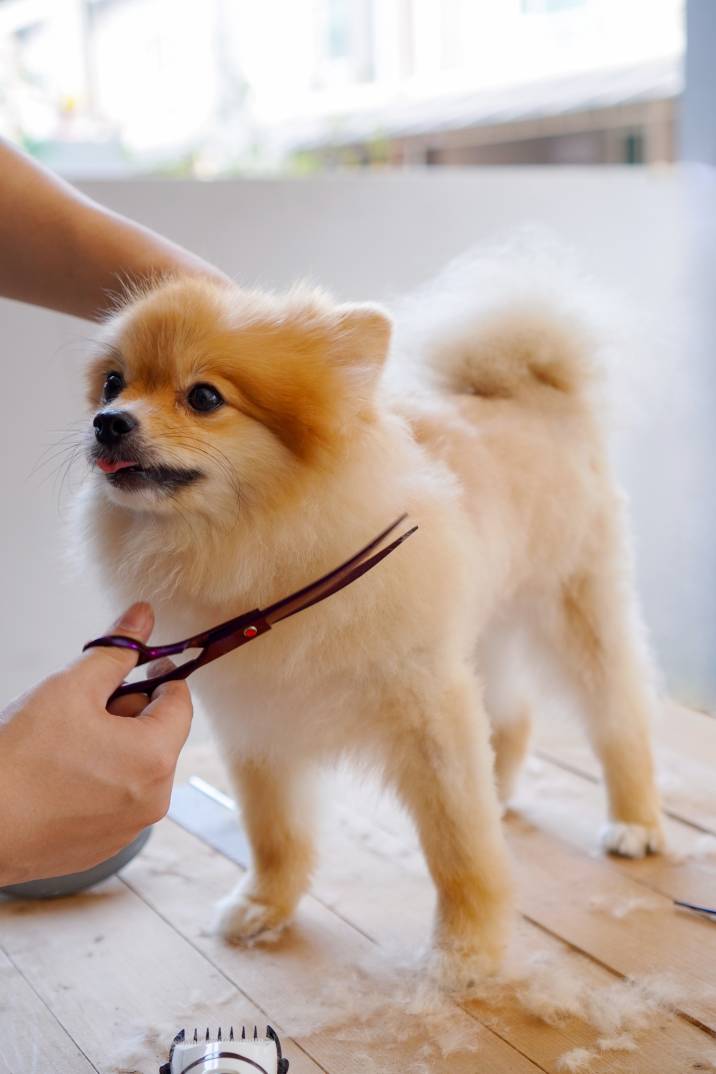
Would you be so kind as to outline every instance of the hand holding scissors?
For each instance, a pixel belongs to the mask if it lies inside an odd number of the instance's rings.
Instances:
[[[139,655],[137,666],[197,648],[201,650],[197,656],[154,677],[134,683],[124,683],[112,693],[108,703],[128,694],[150,694],[159,686],[168,681],[186,678],[197,669],[267,632],[277,623],[325,599],[356,580],[379,563],[417,530],[417,526],[412,527],[381,548],[382,542],[405,521],[407,516],[402,515],[357,553],[333,570],[302,588],[264,609],[254,609],[184,640],[171,644],[152,646],[122,635],[109,635],[92,640],[84,646],[84,650],[95,647],[108,646],[135,650]]]

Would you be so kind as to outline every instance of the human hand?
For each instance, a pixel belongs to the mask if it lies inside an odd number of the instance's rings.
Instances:
[[[190,728],[193,705],[185,682],[169,682],[157,688],[151,698],[139,694],[116,700],[109,712],[106,700],[136,664],[136,652],[110,647],[90,649],[70,666],[51,676],[12,704],[0,717],[0,798],[2,818],[0,833],[0,885],[85,870],[121,850],[146,826],[160,819],[167,812],[177,760]],[[147,604],[134,604],[110,630],[145,642],[151,633],[155,617]]]

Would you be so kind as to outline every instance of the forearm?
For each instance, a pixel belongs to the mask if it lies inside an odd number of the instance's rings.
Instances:
[[[9,144],[0,141],[0,295],[90,319],[99,319],[106,311],[112,299],[126,279],[139,279],[166,272],[181,272],[222,276],[217,269],[159,235],[102,207],[35,163]]]

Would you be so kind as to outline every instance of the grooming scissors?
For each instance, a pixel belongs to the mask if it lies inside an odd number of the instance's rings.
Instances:
[[[83,651],[95,647],[115,647],[129,649],[138,653],[137,666],[197,648],[201,650],[197,656],[162,674],[134,683],[124,683],[113,692],[108,703],[120,697],[132,694],[150,694],[159,686],[169,681],[185,679],[197,669],[269,631],[273,625],[325,599],[356,580],[386,557],[418,529],[417,525],[412,527],[381,548],[381,543],[407,519],[405,513],[352,557],[320,578],[264,609],[254,609],[184,640],[172,644],[153,646],[123,635],[109,635],[92,640],[85,645]]]

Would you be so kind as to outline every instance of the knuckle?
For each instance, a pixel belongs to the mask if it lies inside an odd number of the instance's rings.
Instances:
[[[166,814],[169,804],[174,772],[176,764],[176,758],[166,744],[149,736],[140,753],[134,756],[132,762],[132,778],[125,783],[125,792],[128,812],[139,826],[144,827],[154,823]]]
[[[160,788],[145,786],[141,788],[135,786],[131,792],[131,811],[134,822],[134,826],[138,831],[159,821],[166,813],[169,805],[168,796],[164,794]]]
[[[170,792],[165,788],[156,788],[146,801],[144,824],[147,825],[156,823],[162,819],[168,812],[170,801]]]
[[[175,766],[175,759],[171,751],[164,746],[154,751],[151,763],[152,767],[152,773],[155,780],[163,783],[172,778]]]
[[[135,817],[141,814],[147,799],[148,794],[148,790],[146,782],[139,774],[135,774],[134,778],[126,782],[124,789],[124,797],[126,801],[126,806],[127,812],[130,816]]]
[[[135,801],[144,799],[169,782],[174,770],[174,760],[167,750],[160,749],[152,749],[144,751],[140,758],[136,759],[134,766],[134,777],[128,786],[128,792]]]
[[[158,796],[155,804],[154,815],[154,819],[153,823],[156,823],[167,815],[169,809],[171,796],[169,790],[165,790],[165,792]]]
[[[145,788],[151,788],[164,782],[170,774],[172,767],[166,751],[155,748],[145,753],[141,761],[141,777]]]

